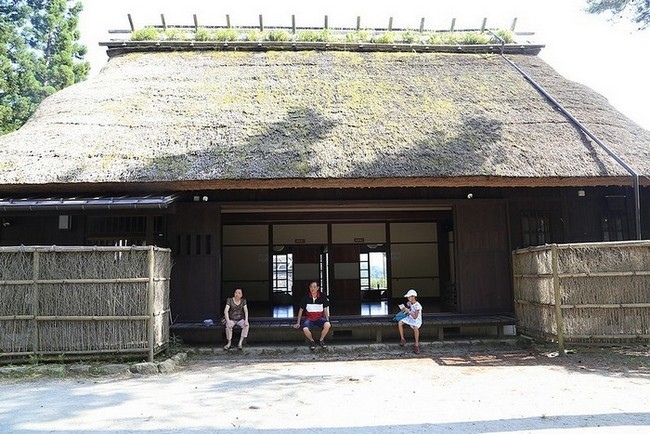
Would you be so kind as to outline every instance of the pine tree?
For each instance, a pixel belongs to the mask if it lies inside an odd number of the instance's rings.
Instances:
[[[60,89],[83,80],[87,77],[90,63],[82,61],[87,49],[79,44],[78,17],[82,7],[80,2],[68,0],[0,0],[0,135],[17,129],[24,124],[44,98]]]
[[[634,22],[640,25],[640,29],[646,29],[650,24],[650,0],[587,0],[587,12],[598,14],[605,12],[609,12],[618,17],[624,16],[628,17]]]

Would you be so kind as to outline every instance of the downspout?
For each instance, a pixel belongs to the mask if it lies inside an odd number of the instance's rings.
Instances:
[[[500,36],[489,30],[492,35],[501,41],[501,49],[500,53],[501,57],[520,73],[531,85],[551,102],[558,109],[578,127],[581,131],[596,143],[611,157],[618,163],[632,176],[634,193],[635,221],[636,239],[641,240],[640,190],[638,173],[626,163],[610,149],[555,99],[538,83],[517,65],[504,55],[504,48],[505,42]]]

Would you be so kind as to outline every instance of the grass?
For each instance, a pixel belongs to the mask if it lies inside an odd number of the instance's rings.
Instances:
[[[176,41],[186,40],[207,41],[260,41],[287,42],[291,41],[310,42],[333,42],[391,44],[400,43],[412,44],[417,43],[424,43],[432,45],[476,45],[499,44],[501,38],[507,43],[515,43],[513,33],[509,30],[499,29],[494,32],[498,37],[493,36],[490,32],[433,32],[421,33],[413,30],[375,34],[368,30],[360,30],[343,33],[335,33],[328,29],[301,31],[294,35],[283,29],[276,29],[263,32],[255,29],[247,30],[232,28],[213,30],[199,27],[195,32],[178,29],[168,29],[164,32],[151,26],[131,32],[131,41],[171,40]]]

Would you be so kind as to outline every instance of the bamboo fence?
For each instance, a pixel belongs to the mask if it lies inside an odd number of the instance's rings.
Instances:
[[[170,250],[152,246],[104,247],[21,246],[17,247],[0,247],[0,361],[32,356],[55,355],[63,357],[85,354],[122,353],[145,354],[151,362],[155,355],[167,347],[169,338],[169,286],[171,267]]]
[[[554,244],[517,250],[513,252],[513,267],[515,306],[520,331],[533,337],[557,342],[562,353],[565,341],[580,343],[599,343],[650,342],[650,255],[650,241],[631,241],[575,244]]]

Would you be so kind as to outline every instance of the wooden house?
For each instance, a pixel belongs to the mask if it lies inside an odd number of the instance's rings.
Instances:
[[[511,252],[517,248],[540,244],[648,238],[650,234],[650,133],[630,121],[593,90],[564,78],[536,55],[541,47],[525,45],[439,48],[408,44],[194,43],[171,41],[167,43],[107,42],[110,60],[97,77],[65,89],[46,99],[28,123],[17,132],[0,137],[0,245],[75,245],[152,244],[173,249],[171,295],[172,317],[175,322],[197,322],[216,316],[235,287],[242,287],[254,317],[291,316],[310,280],[318,280],[329,295],[334,316],[392,314],[408,289],[415,288],[428,312],[480,313],[513,312]]]

